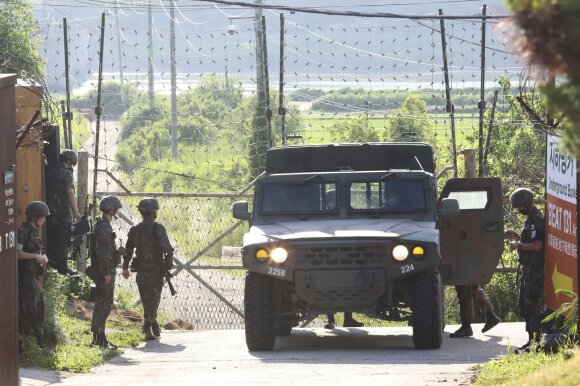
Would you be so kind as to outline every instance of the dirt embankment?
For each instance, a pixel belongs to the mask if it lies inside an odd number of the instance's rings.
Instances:
[[[91,320],[92,314],[94,307],[94,303],[86,300],[69,300],[67,306],[69,313],[76,318],[86,320]],[[133,323],[139,324],[143,324],[143,318],[141,314],[137,312],[120,308],[113,306],[110,317],[117,319],[125,319]],[[169,330],[193,330],[193,326],[190,322],[179,319],[175,319],[168,322],[163,325],[164,329]]]

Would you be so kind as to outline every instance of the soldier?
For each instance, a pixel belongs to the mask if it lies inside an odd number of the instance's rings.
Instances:
[[[110,223],[117,212],[122,206],[120,200],[114,196],[106,196],[100,201],[99,208],[103,213],[103,216],[95,223],[91,242],[94,244],[91,248],[91,265],[95,267],[93,276],[95,280],[96,288],[95,305],[92,317],[91,331],[93,332],[93,338],[92,345],[97,345],[103,348],[115,349],[118,347],[106,339],[105,330],[105,325],[112,308],[114,296],[116,269],[120,261],[120,257],[115,245],[115,240],[116,236]]]
[[[126,246],[126,253],[123,264],[123,276],[127,279],[129,275],[129,264],[136,248],[136,256],[131,264],[132,270],[137,272],[136,280],[144,310],[144,320],[143,331],[147,340],[160,337],[160,328],[156,319],[165,275],[173,266],[173,255],[174,249],[170,243],[166,230],[163,225],[155,221],[160,206],[155,198],[143,198],[138,205],[138,209],[143,218],[142,222],[132,227],[129,231]]]
[[[474,300],[477,305],[478,309],[487,317],[482,332],[486,332],[498,324],[500,320],[498,316],[494,314],[492,305],[482,287],[478,285],[463,285],[455,287],[460,309],[461,327],[455,332],[450,334],[450,338],[469,337],[473,335],[471,324],[475,318],[474,311]]]
[[[520,214],[527,216],[521,235],[512,230],[506,231],[506,238],[513,240],[509,245],[510,250],[518,250],[518,260],[520,264],[520,289],[518,305],[518,312],[524,317],[529,338],[528,342],[518,349],[525,351],[529,350],[533,341],[538,341],[541,333],[541,316],[545,309],[543,296],[544,290],[544,214],[533,204],[533,194],[530,190],[523,188],[518,188],[511,194],[510,199],[512,208],[517,209]]]
[[[81,218],[81,214],[78,210],[73,179],[73,168],[77,163],[77,155],[73,150],[66,149],[60,154],[59,164],[48,173],[47,179],[47,203],[50,210],[51,214],[47,219],[47,253],[51,264],[59,273],[78,277],[78,273],[67,266],[67,261],[70,244],[70,230],[73,219],[78,222]]]
[[[48,261],[47,257],[42,254],[42,242],[39,235],[40,228],[44,225],[46,218],[50,213],[47,205],[40,201],[33,201],[27,205],[25,211],[26,221],[18,228],[18,239],[17,252],[18,260],[18,288],[19,310],[19,332],[25,336],[34,336],[41,345],[43,341],[44,303],[43,297],[44,275],[44,267]]]

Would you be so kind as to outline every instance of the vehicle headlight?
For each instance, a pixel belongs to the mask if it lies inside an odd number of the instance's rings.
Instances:
[[[412,254],[414,258],[419,259],[423,258],[425,253],[424,248],[420,246],[414,246],[412,250]]]
[[[258,249],[256,252],[255,256],[256,260],[257,260],[262,263],[266,262],[269,258],[270,257],[268,253],[265,249]]]
[[[398,245],[393,248],[391,253],[393,258],[398,261],[404,261],[409,255],[409,250],[406,246],[402,245]]]
[[[288,256],[287,251],[283,248],[279,247],[272,250],[271,255],[272,260],[277,263],[282,263],[286,260]]]

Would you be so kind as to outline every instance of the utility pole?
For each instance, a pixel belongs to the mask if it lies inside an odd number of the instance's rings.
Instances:
[[[149,0],[148,5],[148,86],[149,106],[152,110],[154,105],[155,100],[154,85],[154,77],[153,54],[153,46],[152,23],[152,17],[151,0]]]
[[[178,160],[177,139],[177,124],[176,87],[176,58],[175,35],[175,0],[170,0],[170,46],[171,68],[171,144],[173,160]]]

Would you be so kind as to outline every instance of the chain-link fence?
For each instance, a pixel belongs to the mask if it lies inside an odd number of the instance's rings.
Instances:
[[[134,207],[141,197],[152,195],[161,200],[160,222],[166,226],[178,253],[175,282],[179,296],[163,299],[162,308],[171,316],[187,319],[199,328],[241,327],[243,276],[240,261],[222,259],[222,247],[239,247],[246,223],[238,224],[230,215],[230,205],[263,168],[264,151],[270,146],[343,142],[386,141],[426,141],[434,145],[437,161],[436,174],[457,163],[457,174],[463,176],[461,150],[469,148],[477,149],[478,172],[503,177],[505,193],[518,184],[543,190],[544,169],[543,132],[536,119],[522,109],[523,102],[544,117],[530,72],[510,50],[508,29],[493,0],[485,16],[477,4],[400,5],[400,13],[381,18],[358,14],[310,14],[302,12],[306,1],[295,0],[298,11],[280,16],[279,10],[221,6],[216,4],[171,1],[85,0],[70,7],[48,0],[32,9],[38,25],[31,31],[45,65],[45,115],[62,128],[62,145],[89,152],[89,193],[122,194],[124,219],[116,220],[121,240],[130,224],[140,221]],[[22,54],[0,38],[2,59],[14,66],[22,62]],[[19,72],[24,79],[37,82],[39,76],[28,76],[24,67]],[[134,280],[119,280],[120,286],[134,286]],[[17,15],[7,12],[7,19],[17,25]],[[55,108],[70,96],[70,107]]]

